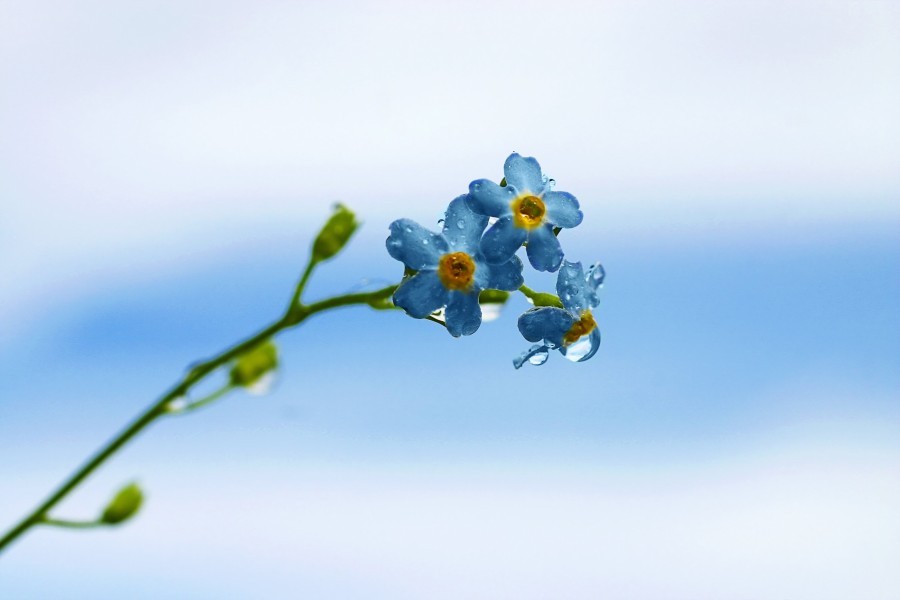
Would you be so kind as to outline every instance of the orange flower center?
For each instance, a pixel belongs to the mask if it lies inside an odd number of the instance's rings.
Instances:
[[[521,196],[512,201],[511,206],[514,223],[517,227],[528,229],[533,229],[541,225],[546,210],[542,199],[536,196],[529,195],[527,196]]]
[[[462,252],[454,252],[442,256],[439,262],[437,273],[443,285],[450,290],[466,291],[470,289],[474,280],[474,275],[476,267],[474,262],[469,254]]]
[[[581,318],[573,324],[569,330],[564,334],[563,339],[564,345],[568,345],[578,341],[581,337],[590,333],[597,327],[596,323],[590,311],[586,310],[581,314]]]

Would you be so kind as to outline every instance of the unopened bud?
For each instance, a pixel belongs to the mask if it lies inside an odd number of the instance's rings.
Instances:
[[[230,381],[233,386],[249,387],[256,383],[263,377],[277,368],[278,364],[278,354],[276,345],[269,340],[256,346],[239,357],[230,372]]]
[[[106,507],[100,519],[104,523],[112,525],[121,523],[131,518],[137,513],[141,506],[143,501],[143,493],[137,484],[132,483],[120,489]]]
[[[341,204],[337,204],[334,212],[319,233],[313,245],[312,255],[315,262],[326,260],[334,256],[343,249],[359,225],[353,212]]]

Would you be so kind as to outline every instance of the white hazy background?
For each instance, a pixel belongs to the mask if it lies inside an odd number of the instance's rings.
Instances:
[[[476,177],[499,178],[503,159],[513,150],[537,157],[562,189],[578,194],[587,218],[574,235],[580,247],[659,257],[661,271],[671,249],[758,251],[890,235],[900,224],[900,2],[223,2],[1,1],[0,6],[0,347],[9,355],[38,347],[30,334],[71,306],[99,302],[264,245],[280,244],[299,257],[333,201],[347,202],[367,221],[359,247],[380,248],[388,222],[402,215],[433,224],[441,207]],[[222,408],[231,420],[157,427],[67,504],[66,515],[91,514],[124,478],[138,472],[151,491],[146,512],[132,525],[109,535],[38,531],[0,558],[0,598],[319,598],[900,599],[900,481],[896,378],[831,389],[810,373],[778,382],[760,402],[813,394],[823,402],[871,409],[857,420],[816,420],[765,431],[762,444],[723,457],[711,451],[611,455],[570,461],[571,448],[535,461],[502,451],[483,463],[475,451],[455,459],[371,457],[367,453],[279,455],[265,444],[281,430],[240,430],[248,408]],[[100,375],[59,364],[3,376],[7,390],[0,399],[0,432],[0,527],[12,522],[160,385],[150,378],[104,421],[85,417],[77,406],[92,395],[78,383]],[[54,401],[7,382],[55,378],[72,396]],[[384,277],[397,266],[359,251]],[[230,424],[218,438],[205,437],[212,424]],[[615,364],[615,344],[596,358]],[[703,344],[685,340],[685,353]]]

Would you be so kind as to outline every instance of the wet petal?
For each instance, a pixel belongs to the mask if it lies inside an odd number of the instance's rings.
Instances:
[[[467,204],[466,195],[462,195],[451,201],[445,214],[443,234],[449,245],[451,252],[462,251],[474,256],[478,250],[481,237],[488,223],[488,217],[473,212]]]
[[[543,194],[543,199],[546,209],[547,220],[555,225],[565,228],[570,228],[575,227],[581,223],[583,218],[583,214],[579,209],[579,204],[577,199],[572,195],[565,192],[549,191]]]
[[[509,261],[495,265],[483,264],[479,264],[476,273],[476,281],[479,286],[485,289],[493,289],[511,291],[518,289],[525,282],[522,274],[523,266],[521,261],[517,256],[513,256]]]
[[[395,292],[393,297],[394,304],[403,309],[411,316],[417,318],[423,318],[447,304],[448,292],[439,279],[435,271],[423,271],[404,281]]]
[[[487,262],[491,264],[502,264],[510,259],[524,242],[527,236],[526,231],[513,225],[512,217],[502,217],[491,227],[487,231],[481,241],[480,248]]]
[[[409,219],[399,219],[390,224],[390,235],[386,241],[387,250],[392,257],[403,262],[407,266],[412,269],[419,270],[436,267],[440,256],[448,251],[447,243],[442,236],[429,231],[417,223]]]
[[[518,328],[526,340],[533,342],[547,341],[557,346],[561,346],[563,336],[572,326],[575,320],[568,312],[562,309],[553,307],[541,307],[528,310],[519,317]]]
[[[536,365],[542,365],[547,361],[549,353],[550,347],[545,344],[535,344],[528,350],[513,359],[514,368],[519,369],[526,362]]]
[[[530,263],[536,270],[552,272],[556,271],[559,267],[564,255],[559,242],[554,234],[551,225],[542,225],[531,231],[528,236],[527,253]]]
[[[470,209],[479,214],[496,217],[503,216],[511,212],[510,204],[517,194],[516,188],[508,185],[504,187],[486,179],[481,179],[472,182],[469,187],[469,196],[467,201]]]
[[[595,297],[592,289],[589,288],[581,262],[564,261],[557,278],[557,293],[566,308],[578,315],[593,306],[591,301]]]
[[[507,184],[515,187],[519,195],[528,192],[534,195],[541,195],[545,186],[542,173],[541,168],[537,160],[532,157],[523,157],[516,153],[512,153],[506,160],[504,166],[504,173]]]
[[[473,334],[480,326],[482,319],[482,313],[478,299],[480,290],[476,288],[469,292],[454,291],[450,293],[445,315],[447,330],[455,337]]]

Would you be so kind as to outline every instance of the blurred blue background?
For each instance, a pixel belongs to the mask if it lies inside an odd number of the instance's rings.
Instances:
[[[6,2],[0,5],[0,365],[0,528],[11,526],[90,453],[178,378],[186,368],[278,317],[303,266],[310,241],[336,200],[353,207],[366,224],[347,251],[314,274],[309,299],[395,281],[402,270],[382,249],[389,222],[403,215],[435,227],[447,203],[477,177],[499,179],[509,151],[536,156],[561,189],[579,196],[586,221],[564,235],[569,257],[605,263],[608,275],[598,319],[605,341],[592,361],[574,366],[555,354],[545,366],[513,370],[510,358],[527,347],[514,322],[527,305],[519,296],[472,338],[455,340],[435,324],[359,308],[324,314],[279,338],[284,365],[271,395],[235,394],[203,413],[154,425],[58,508],[59,517],[92,517],[120,484],[137,479],[149,495],[139,519],[117,530],[97,532],[32,531],[0,558],[1,598],[817,598],[898,598],[900,548],[900,134],[900,11],[894,3],[464,3],[434,7],[405,3],[175,2],[134,5],[101,2]],[[529,285],[550,290],[554,279],[526,270]]]

